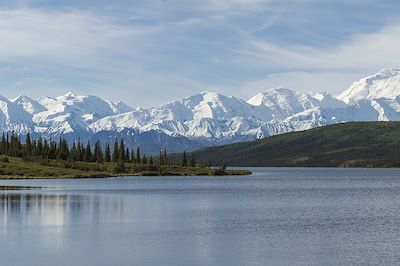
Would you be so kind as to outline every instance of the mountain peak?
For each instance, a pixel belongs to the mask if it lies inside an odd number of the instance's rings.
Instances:
[[[220,94],[216,92],[208,91],[203,91],[199,94],[202,95],[204,97],[216,97],[220,96]]]
[[[16,102],[28,100],[30,100],[32,99],[27,96],[23,94],[18,95],[16,98],[10,100],[13,102]]]
[[[271,101],[271,99],[277,100],[277,98],[282,98],[283,101],[288,101],[289,99],[288,98],[298,97],[297,96],[298,93],[290,89],[282,87],[278,87],[276,88],[271,88],[259,93],[247,101],[247,103],[248,103],[255,106],[265,105],[266,103]]]
[[[24,110],[31,114],[35,114],[46,110],[46,108],[38,102],[27,96],[22,94],[19,95],[19,96],[11,100],[11,102],[21,106]]]
[[[353,104],[361,100],[369,100],[373,99],[384,98],[393,99],[400,95],[400,69],[390,68],[384,68],[375,74],[361,79],[355,82],[346,90],[340,94],[337,98],[347,103]]]
[[[399,75],[400,73],[400,69],[392,68],[384,68],[382,69],[373,76],[387,77],[391,77],[397,75]]]
[[[57,99],[66,99],[73,98],[77,97],[77,94],[75,92],[71,91],[70,91],[65,94],[61,96],[57,97]]]

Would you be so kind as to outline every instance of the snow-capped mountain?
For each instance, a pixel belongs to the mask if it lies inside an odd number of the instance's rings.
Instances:
[[[156,107],[146,109],[140,108],[134,109],[122,102],[113,102],[94,96],[81,96],[71,92],[55,98],[45,97],[35,100],[23,95],[11,100],[0,96],[0,130],[17,132],[21,134],[28,132],[48,138],[62,136],[72,139],[78,137],[92,141],[99,139],[104,142],[123,137],[128,146],[135,147],[140,145],[144,152],[157,152],[160,148],[174,151],[191,150],[207,146],[225,144],[240,141],[247,141],[292,131],[304,130],[329,124],[353,121],[381,121],[400,120],[400,70],[392,69],[384,69],[374,75],[360,80],[354,83],[336,98],[327,93],[301,93],[285,88],[270,89],[256,95],[247,101],[233,97],[229,97],[213,92],[204,92]]]
[[[356,102],[360,100],[368,99],[369,100],[373,99],[386,98],[393,99],[400,95],[400,69],[395,69],[385,68],[380,71],[374,75],[358,80],[360,81],[355,82],[346,90],[337,97],[338,99],[351,104]]]
[[[343,102],[335,98],[327,93],[309,93],[309,94],[297,92],[286,88],[278,88],[265,91],[256,95],[246,102],[252,105],[257,106],[264,106],[268,107],[271,111],[273,116],[278,119],[283,119],[294,114],[313,108],[318,107],[340,107],[345,105]]]

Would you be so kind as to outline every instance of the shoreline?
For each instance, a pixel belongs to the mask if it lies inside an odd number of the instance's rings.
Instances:
[[[101,179],[117,177],[134,177],[157,176],[161,176],[165,177],[172,176],[208,176],[212,177],[223,176],[246,176],[254,174],[248,170],[226,170],[225,174],[212,175],[214,174],[191,174],[169,173],[148,172],[140,173],[129,173],[111,174],[113,173],[107,174],[95,174],[81,175],[83,174],[75,175],[49,176],[31,176],[25,175],[27,176],[15,175],[0,175],[0,180],[35,180],[58,179]]]
[[[217,169],[206,167],[186,167],[174,165],[150,165],[130,163],[125,163],[122,169],[116,167],[118,163],[112,162],[106,163],[84,162],[69,162],[53,160],[39,161],[27,161],[21,158],[15,157],[4,157],[7,159],[0,162],[0,180],[15,180],[19,179],[23,180],[32,179],[62,179],[109,178],[119,176],[212,176],[235,175],[249,175],[252,173],[248,170],[224,169]]]

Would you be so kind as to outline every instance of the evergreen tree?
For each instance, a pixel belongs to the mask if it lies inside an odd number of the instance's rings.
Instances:
[[[9,154],[10,145],[9,144],[9,136],[7,131],[6,136],[6,149],[5,153],[8,154]]]
[[[76,152],[77,154],[76,150],[77,150],[76,146],[76,142],[74,140],[73,142],[72,149],[71,149],[68,160],[71,161],[76,161]]]
[[[147,164],[147,159],[146,155],[143,155],[142,162],[143,164]]]
[[[43,152],[42,154],[43,150],[43,142],[42,137],[39,137],[38,141],[37,139],[37,151],[39,156],[43,157]]]
[[[133,163],[136,163],[134,150],[132,147],[131,152],[131,157],[130,161]]]
[[[104,157],[104,161],[106,162],[110,162],[111,160],[111,155],[109,143],[107,143],[105,148]]]
[[[6,139],[4,131],[2,135],[1,146],[1,152],[2,154],[6,154]]]
[[[129,163],[130,161],[130,153],[129,148],[126,148],[125,157],[125,162]]]
[[[45,138],[43,144],[43,148],[42,152],[43,158],[47,158],[48,160],[49,148],[49,144],[47,140]]]
[[[190,165],[192,167],[196,167],[196,163],[195,156],[192,152],[191,156],[191,160]]]
[[[120,160],[124,161],[125,157],[125,151],[124,142],[122,138],[120,141],[120,142],[118,154],[119,160]]]
[[[79,156],[80,154],[80,160],[78,161],[84,161],[84,157],[85,149],[83,142],[81,144],[80,152]]]
[[[113,162],[117,162],[119,159],[119,152],[118,141],[116,138],[115,140],[112,159]]]
[[[66,161],[69,155],[69,149],[68,144],[66,140],[62,138],[61,137],[59,142],[57,154],[57,159],[63,160]],[[42,155],[44,155],[43,153]],[[43,152],[43,149],[42,150]]]
[[[164,165],[163,154],[161,149],[159,152],[159,160],[158,161],[159,165]]]
[[[182,161],[182,166],[185,167],[188,165],[187,154],[186,156],[186,151],[183,152]]]
[[[32,155],[32,146],[31,139],[29,131],[26,136],[26,142],[25,140],[26,150],[26,156],[28,156],[28,157]]]
[[[138,145],[136,155],[136,163],[140,164],[141,162],[140,152],[140,148]]]
[[[167,152],[165,149],[164,152],[163,157],[164,165],[168,165],[169,163],[169,161],[167,156]]]
[[[92,154],[91,150],[90,143],[88,142],[85,149],[83,159],[83,161],[88,162],[90,162],[92,158]]]
[[[104,161],[104,156],[102,150],[101,145],[99,140],[97,140],[95,146],[95,148],[93,157],[93,161],[97,162],[98,163],[103,163]]]
[[[83,150],[82,151],[81,141],[79,137],[76,144],[76,151],[74,156],[76,161],[82,161],[82,157],[84,156],[82,156]]]
[[[149,163],[151,165],[155,164],[154,163],[153,156],[150,156]]]

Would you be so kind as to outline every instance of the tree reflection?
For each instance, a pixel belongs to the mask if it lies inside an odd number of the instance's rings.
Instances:
[[[114,197],[102,197],[98,195],[64,194],[66,193],[54,194],[42,193],[18,192],[10,190],[0,193],[0,224],[6,225],[15,224],[30,224],[53,225],[61,225],[77,223],[89,223],[93,224],[101,219],[123,217],[124,207],[124,202],[122,198]]]

